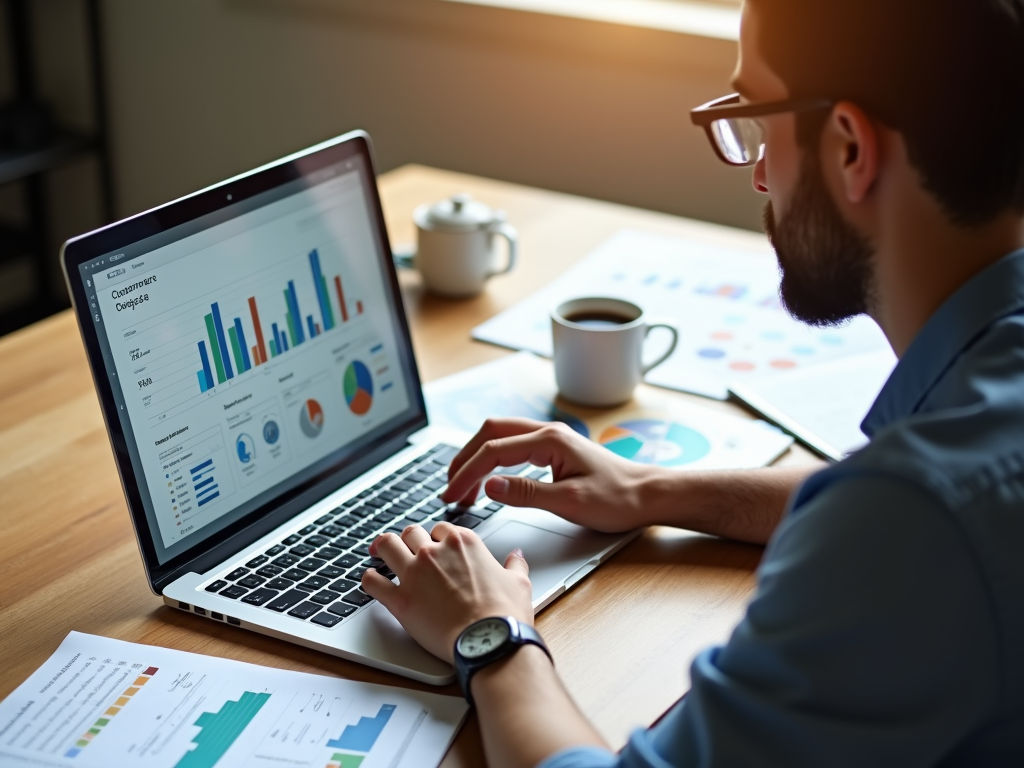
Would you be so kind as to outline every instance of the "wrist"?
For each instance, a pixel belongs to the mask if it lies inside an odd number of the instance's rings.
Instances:
[[[507,700],[513,690],[531,697],[536,696],[545,679],[556,680],[553,662],[540,647],[529,644],[519,648],[517,652],[479,670],[470,680],[470,692],[477,707],[487,708],[490,702]]]

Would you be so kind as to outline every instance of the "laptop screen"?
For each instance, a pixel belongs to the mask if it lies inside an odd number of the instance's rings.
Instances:
[[[373,174],[362,155],[355,156],[78,266],[98,339],[158,561],[162,564],[364,449],[419,407],[417,383],[401,321],[372,195]]]

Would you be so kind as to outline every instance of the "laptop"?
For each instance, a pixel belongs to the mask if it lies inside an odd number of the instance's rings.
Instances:
[[[541,610],[632,538],[594,533],[541,510],[509,508],[482,497],[471,508],[448,507],[441,500],[449,462],[470,436],[430,427],[376,184],[370,138],[355,131],[173,202],[68,241],[62,249],[62,262],[150,587],[176,610],[283,639],[435,685],[453,681],[452,667],[425,652],[384,608],[359,589],[363,571],[371,567],[393,578],[385,564],[370,557],[368,545],[380,532],[445,520],[476,530],[499,561],[518,546],[530,562],[534,610]],[[506,471],[547,479],[547,469],[523,465]]]

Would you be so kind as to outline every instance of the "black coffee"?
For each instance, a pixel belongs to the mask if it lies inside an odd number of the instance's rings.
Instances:
[[[632,322],[633,318],[628,317],[607,312],[593,312],[580,312],[565,316],[566,320],[572,323],[592,328],[606,328],[620,326]]]

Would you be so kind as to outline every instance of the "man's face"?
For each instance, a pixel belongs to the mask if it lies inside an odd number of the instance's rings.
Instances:
[[[771,196],[764,209],[764,228],[776,252],[781,272],[781,299],[788,312],[798,320],[816,326],[834,325],[868,311],[874,303],[873,246],[845,220],[825,179],[816,141],[803,148],[797,141],[796,119],[791,113],[760,118],[765,143],[765,154],[755,167],[753,178],[755,189]],[[755,103],[788,99],[788,89],[761,58],[758,49],[758,15],[763,12],[746,2],[740,39],[740,59],[733,83],[745,101]]]

